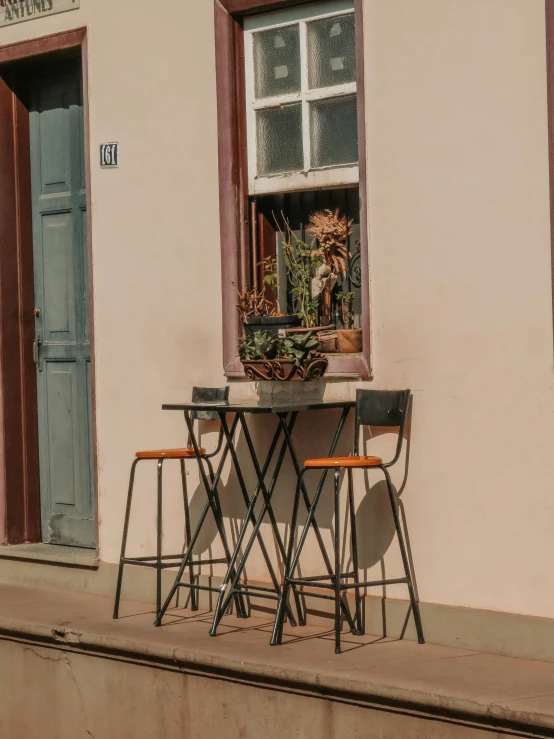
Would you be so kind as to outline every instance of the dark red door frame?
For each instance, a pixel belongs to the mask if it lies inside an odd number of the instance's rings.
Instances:
[[[550,187],[551,243],[552,297],[553,319],[554,322],[554,0],[545,0],[546,22],[546,50],[547,72],[547,91],[548,115]]]
[[[240,329],[236,307],[236,288],[244,287],[252,270],[250,262],[250,236],[247,171],[246,114],[245,106],[243,37],[241,17],[253,12],[303,4],[308,0],[214,0],[219,157],[220,223],[222,272],[223,360],[227,377],[243,376],[242,366],[237,355],[237,346]],[[363,356],[331,355],[329,370],[351,377],[370,377],[370,365],[369,267],[366,180],[366,154],[363,20],[363,0],[354,0],[356,19],[356,35],[358,110],[360,220],[362,299]]]
[[[12,62],[78,47],[85,58],[86,29],[79,29],[0,48],[0,543],[39,542],[41,537],[40,515],[37,404],[35,367],[33,358],[34,324],[34,294],[30,164],[28,111],[15,90]]]

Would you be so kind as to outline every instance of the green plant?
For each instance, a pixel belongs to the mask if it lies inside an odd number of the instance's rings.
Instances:
[[[311,331],[309,332],[293,334],[279,341],[277,349],[278,356],[289,360],[298,366],[304,361],[312,358],[316,356],[319,343]]]
[[[351,329],[354,323],[354,316],[352,311],[353,303],[355,296],[354,292],[343,293],[342,291],[338,291],[335,297],[336,301],[341,313],[341,318],[344,328]]]
[[[242,361],[252,361],[264,359],[272,359],[277,355],[278,343],[278,338],[269,334],[267,331],[256,331],[246,337],[239,345],[239,356]]]
[[[279,286],[279,279],[277,271],[277,261],[275,257],[269,256],[259,262],[257,266],[263,266],[264,276],[263,283],[268,287],[274,289],[277,293]]]
[[[282,229],[274,213],[274,219],[280,232],[285,262],[290,282],[292,286],[292,292],[298,304],[298,314],[307,328],[317,325],[318,317],[319,299],[312,296],[312,280],[317,270],[324,262],[324,256],[321,249],[315,247],[315,238],[310,245],[298,238],[291,229],[288,221],[282,212],[281,214],[284,225]]]

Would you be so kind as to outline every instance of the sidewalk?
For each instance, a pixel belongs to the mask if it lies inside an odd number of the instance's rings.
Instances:
[[[120,663],[127,662],[154,670],[164,670],[208,680],[207,685],[214,685],[214,678],[225,683],[272,691],[312,699],[384,712],[405,722],[408,718],[414,722],[414,729],[403,727],[402,733],[374,732],[366,722],[366,731],[352,736],[377,737],[451,737],[508,735],[554,737],[554,664],[403,641],[383,640],[376,636],[356,637],[343,633],[343,655],[334,655],[332,628],[314,627],[287,628],[283,647],[268,646],[272,618],[240,620],[225,616],[218,638],[208,636],[210,613],[179,610],[170,612],[161,628],[153,628],[153,613],[145,613],[145,604],[123,601],[120,620],[111,619],[112,600],[101,596],[2,585],[0,589],[0,649],[30,645],[42,659],[53,649],[63,652],[67,663],[75,655],[94,658],[94,669],[99,669],[99,657]],[[11,731],[10,736],[32,737],[14,728],[15,714],[8,719],[4,712],[20,699],[18,691],[27,692],[27,700],[42,689],[34,672],[16,667],[17,652],[10,653],[8,662],[0,651],[3,666],[1,688],[4,698],[0,712],[0,729]],[[246,733],[233,733],[227,725],[226,736],[274,736],[266,727],[263,734],[255,726],[260,719],[250,710],[246,726],[252,728]],[[95,700],[95,693],[81,673],[80,699]],[[184,730],[180,733],[159,733],[160,736],[198,737]],[[97,739],[109,735],[89,727],[84,730]],[[280,727],[279,736],[312,736],[306,733],[288,733]],[[128,736],[119,723],[112,736]],[[96,720],[97,709],[87,711],[89,723]],[[313,702],[306,702],[306,715],[316,710]],[[437,730],[422,729],[422,721],[429,726],[438,721]],[[126,699],[122,688],[121,706]],[[264,712],[263,700],[258,710]]]

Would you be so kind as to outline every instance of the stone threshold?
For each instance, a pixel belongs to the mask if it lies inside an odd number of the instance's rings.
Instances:
[[[343,632],[343,655],[335,655],[332,628],[325,626],[287,627],[283,646],[269,647],[272,617],[241,620],[226,615],[217,638],[209,637],[210,613],[181,609],[169,611],[161,628],[153,628],[153,612],[142,602],[123,601],[121,619],[112,620],[112,598],[81,593],[0,585],[0,638],[68,652],[79,652],[97,658],[115,659],[167,670],[334,701],[512,735],[530,737],[554,737],[554,664],[434,645],[369,636],[355,637]]]
[[[98,569],[100,560],[97,550],[78,547],[65,546],[43,543],[6,545],[0,547],[0,559],[5,559],[21,561],[30,561],[36,563],[42,563],[88,569]]]

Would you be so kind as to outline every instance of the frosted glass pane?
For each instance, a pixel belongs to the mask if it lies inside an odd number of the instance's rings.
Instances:
[[[309,85],[311,89],[331,86],[355,81],[356,76],[355,38],[354,14],[315,21],[307,24],[308,40],[308,51]]]
[[[302,119],[301,103],[286,106],[258,111],[256,123],[257,133],[257,172],[259,176],[303,170]]]
[[[310,103],[311,166],[312,167],[322,167],[342,164],[357,163],[358,159],[357,114],[357,96],[346,96]]]
[[[288,93],[300,91],[300,56],[299,25],[255,33],[253,37],[255,88],[255,95],[257,99],[275,96]]]

